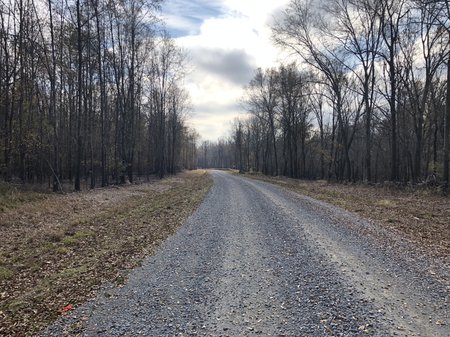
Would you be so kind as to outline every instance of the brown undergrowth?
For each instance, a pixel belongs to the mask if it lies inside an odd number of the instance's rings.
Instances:
[[[62,195],[21,192],[4,193],[0,199],[0,336],[22,336],[33,335],[68,310],[91,297],[100,286],[107,282],[123,283],[129,270],[139,265],[143,258],[152,254],[159,245],[176,230],[199,205],[213,183],[206,171],[193,171],[152,183],[98,189],[86,192]]]
[[[335,205],[381,224],[385,227],[400,233],[421,246],[427,249],[428,253],[434,256],[446,259],[450,258],[450,198],[442,196],[434,191],[425,189],[401,189],[393,187],[373,186],[358,184],[346,184],[332,183],[325,181],[309,181],[292,179],[281,177],[270,177],[257,174],[247,174],[244,176],[272,183],[301,194]]]

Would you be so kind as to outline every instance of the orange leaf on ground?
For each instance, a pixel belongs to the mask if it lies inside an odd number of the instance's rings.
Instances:
[[[65,306],[62,310],[62,312],[67,312],[71,310],[74,310],[74,307],[72,305],[69,305]]]

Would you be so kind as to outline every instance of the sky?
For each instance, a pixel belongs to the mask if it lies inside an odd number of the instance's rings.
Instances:
[[[235,118],[244,113],[240,107],[240,101],[244,92],[244,86],[248,84],[253,77],[255,69],[259,67],[265,68],[275,66],[280,59],[281,55],[278,49],[273,46],[270,39],[270,24],[274,18],[287,4],[290,0],[166,0],[163,5],[163,16],[166,22],[167,29],[176,40],[178,45],[186,51],[190,70],[185,80],[185,86],[189,93],[192,107],[188,123],[197,130],[203,140],[215,141],[220,138],[225,138],[229,135],[231,123]]]

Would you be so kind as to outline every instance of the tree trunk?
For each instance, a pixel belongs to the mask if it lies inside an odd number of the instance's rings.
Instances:
[[[98,72],[100,91],[100,112],[101,134],[101,182],[102,180],[101,186],[104,187],[107,185],[106,167],[106,155],[105,144],[106,140],[105,125],[106,101],[106,90],[103,76],[103,72],[102,51],[103,50],[100,26],[100,18],[98,8],[98,1],[96,2],[92,1],[92,3],[96,20],[97,46],[98,50],[97,57],[98,68]]]
[[[77,83],[78,81],[77,96],[78,111],[77,122],[77,147],[75,177],[75,191],[81,191],[81,182],[80,184],[81,176],[82,144],[81,134],[82,116],[82,91],[83,87],[82,80],[82,46],[81,23],[80,0],[77,0],[76,4],[77,20],[77,34],[78,68],[78,75]]]
[[[391,53],[391,58],[389,62],[390,74],[390,94],[389,103],[390,107],[391,127],[391,181],[397,182],[399,178],[398,165],[397,140],[397,125],[396,96],[396,83],[394,57],[393,50]]]
[[[275,174],[273,175],[277,176],[278,174],[278,159],[276,141],[276,135],[274,119],[273,112],[274,111],[270,112],[270,124],[272,140],[272,141],[274,153]]]
[[[449,191],[449,179],[450,181],[449,172],[449,163],[450,141],[450,55],[447,61],[447,86],[446,107],[445,118],[444,141],[444,158],[443,163],[444,191],[447,195]],[[449,34],[450,36],[450,31]]]
[[[371,131],[372,111],[369,100],[369,87],[367,81],[364,84],[364,92],[365,110],[366,114],[365,133],[365,170],[366,168],[365,176],[367,182],[370,183],[372,182],[371,165],[372,165],[371,148]]]

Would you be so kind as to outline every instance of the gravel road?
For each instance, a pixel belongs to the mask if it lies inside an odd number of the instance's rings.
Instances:
[[[212,170],[214,185],[202,204],[175,235],[165,242],[157,254],[145,260],[142,266],[132,272],[126,285],[120,288],[106,287],[99,293],[97,298],[81,306],[45,331],[42,336],[82,335],[87,336],[326,336],[415,336],[450,337],[448,298],[449,265],[421,256],[414,256],[412,244],[385,231],[379,226],[325,203],[292,193],[266,183],[251,180]]]

